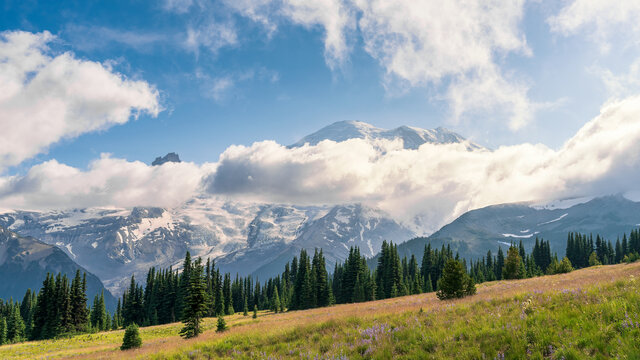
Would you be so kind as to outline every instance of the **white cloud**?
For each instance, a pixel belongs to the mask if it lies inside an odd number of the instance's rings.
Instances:
[[[169,163],[156,167],[106,156],[92,162],[87,170],[76,169],[52,160],[35,166],[24,176],[0,177],[0,204],[5,208],[45,208],[107,206],[127,207],[143,205],[173,207],[205,192],[238,201],[252,201],[303,204],[323,204],[360,202],[383,209],[399,220],[410,222],[417,217],[422,219],[425,231],[432,231],[468,210],[498,203],[547,200],[579,196],[590,196],[640,190],[640,95],[604,104],[599,116],[590,121],[559,149],[555,150],[543,145],[524,144],[501,147],[495,150],[468,151],[464,144],[435,145],[426,143],[416,150],[404,149],[400,141],[353,139],[342,142],[322,141],[318,145],[289,148],[271,141],[257,142],[250,146],[230,146],[215,164]]]
[[[639,45],[638,35],[640,35],[640,24],[637,20],[640,16],[640,2],[633,0],[619,0],[615,1],[605,0],[573,0],[561,9],[558,14],[548,19],[551,29],[566,36],[575,34],[581,31],[588,31],[600,45],[602,50],[606,52],[610,50],[610,41],[612,36],[625,39]]]
[[[15,165],[44,151],[51,145],[63,139],[76,137],[84,133],[105,129],[113,125],[125,123],[143,111],[155,117],[160,110],[157,90],[146,82],[129,80],[120,74],[112,72],[108,66],[95,62],[78,59],[70,52],[53,56],[46,45],[55,38],[50,33],[4,32],[0,34],[0,169]]]
[[[201,48],[205,48],[215,54],[223,47],[237,44],[238,40],[236,31],[234,27],[230,25],[212,21],[202,25],[187,28],[186,37],[184,41],[184,46],[189,50],[197,54]]]
[[[97,206],[116,206],[120,207],[147,206],[175,206],[191,198],[199,189],[203,174],[211,171],[211,165],[197,166],[191,163],[167,163],[160,166],[150,166],[138,161],[130,162],[123,159],[115,159],[104,153],[101,158],[92,162],[86,171],[59,163],[54,159],[32,167],[26,175],[0,178],[0,201],[3,207],[29,209],[56,208],[79,208]]]
[[[558,151],[540,144],[536,145],[526,144],[501,147],[493,151],[467,151],[465,145],[423,145],[417,150],[405,150],[399,142],[381,141],[373,143],[360,139],[354,139],[339,143],[324,141],[315,146],[288,148],[271,141],[258,142],[250,146],[232,146],[221,155],[217,171],[207,179],[209,192],[268,202],[323,203],[360,201],[379,207],[400,218],[411,219],[418,215],[426,217],[432,226],[441,225],[468,210],[498,203],[554,199],[572,196],[594,195],[637,190],[640,170],[640,95],[604,105],[600,115],[588,123]]]
[[[488,113],[495,118],[497,114],[508,121],[510,128],[519,129],[529,123],[539,105],[528,98],[529,83],[506,75],[500,63],[505,56],[513,53],[529,56],[531,52],[520,27],[524,11],[524,0],[502,0],[480,1],[454,0],[445,2],[433,0],[328,0],[316,1],[294,0],[244,0],[239,2],[229,2],[229,6],[250,19],[267,25],[273,32],[280,18],[307,27],[321,27],[324,31],[325,61],[331,69],[335,69],[348,60],[354,44],[363,43],[365,51],[378,61],[386,73],[384,80],[387,91],[393,95],[397,88],[402,93],[416,87],[439,87],[444,83],[446,95],[438,98],[448,101],[454,122],[469,114]]]
[[[345,61],[348,57],[349,53],[349,49],[347,45],[347,31],[352,31],[355,27],[355,17],[349,6],[341,0],[318,0],[314,1],[300,0],[285,0],[283,6],[283,13],[295,23],[309,27],[318,25],[324,28],[325,35],[324,42],[325,49],[324,51],[327,64],[334,69]]]
[[[529,123],[536,107],[528,98],[528,84],[505,77],[496,59],[513,52],[525,55],[532,54],[518,25],[522,19],[524,1],[420,1],[356,0],[355,2],[361,13],[359,24],[366,51],[380,63],[386,71],[388,87],[415,87],[450,83],[445,96],[452,110],[453,119],[457,120],[467,113],[489,112],[504,115],[512,129],[518,129]]]
[[[631,63],[627,72],[619,74],[615,73],[609,69],[598,66],[593,66],[588,69],[590,72],[600,77],[609,95],[616,98],[621,98],[636,93],[640,92],[640,57]]]

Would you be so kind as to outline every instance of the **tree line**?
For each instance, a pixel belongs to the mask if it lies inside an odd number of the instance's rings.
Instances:
[[[640,258],[640,230],[633,230],[629,235],[617,240],[615,245],[599,236],[571,233],[567,237],[566,256],[562,259],[551,253],[549,241],[536,238],[531,252],[527,253],[522,241],[509,245],[506,256],[500,246],[495,257],[490,250],[484,257],[468,262],[452,252],[449,245],[434,249],[426,243],[421,261],[414,256],[400,258],[395,243],[384,241],[375,268],[370,269],[358,247],[352,247],[343,263],[336,263],[331,276],[327,271],[323,251],[317,248],[312,255],[303,250],[285,265],[282,273],[263,282],[250,276],[242,277],[221,272],[212,259],[204,262],[199,258],[194,261],[188,251],[180,269],[149,269],[144,284],[138,283],[133,275],[129,287],[122,296],[113,315],[106,311],[103,294],[94,297],[92,308],[87,307],[86,274],[81,276],[79,270],[70,283],[65,275],[48,274],[37,294],[29,289],[21,302],[0,300],[0,344],[29,340],[54,338],[70,334],[123,328],[133,324],[144,326],[163,324],[181,321],[185,323],[182,333],[185,337],[195,336],[202,331],[200,322],[203,317],[212,316],[221,317],[239,312],[247,316],[249,311],[268,310],[278,312],[329,306],[335,304],[369,301],[407,295],[438,291],[438,297],[445,299],[473,294],[477,283],[496,280],[513,279],[568,272],[574,268],[634,261]]]

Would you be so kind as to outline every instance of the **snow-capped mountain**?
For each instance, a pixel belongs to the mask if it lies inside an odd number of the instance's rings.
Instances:
[[[439,144],[462,143],[466,143],[469,150],[481,149],[482,147],[467,140],[463,137],[456,133],[441,127],[434,129],[422,129],[414,127],[404,126],[389,130],[378,128],[367,123],[356,121],[340,121],[323,128],[318,131],[303,138],[290,147],[299,147],[305,144],[315,145],[324,140],[331,140],[336,142],[340,142],[355,138],[360,139],[385,139],[389,140],[402,139],[405,149],[418,149],[422,144],[429,143]]]
[[[324,207],[302,207],[287,205],[259,204],[224,201],[214,197],[200,197],[174,209],[151,208],[115,209],[79,209],[67,211],[14,211],[0,215],[0,225],[26,236],[30,236],[61,248],[76,262],[98,276],[112,292],[119,293],[127,284],[128,278],[134,273],[138,279],[144,279],[144,274],[150,266],[165,267],[179,265],[187,250],[193,255],[214,258],[222,270],[246,275],[251,274],[267,277],[281,272],[284,264],[303,248],[311,251],[315,248],[323,248],[329,264],[344,259],[350,246],[360,246],[365,253],[372,256],[377,252],[384,238],[402,241],[416,235],[382,212],[359,205]]]
[[[385,239],[399,243],[425,232],[413,225],[402,224],[380,210],[357,204],[317,206],[299,206],[288,204],[264,204],[235,201],[202,194],[175,208],[136,207],[128,209],[104,208],[40,211],[17,210],[0,213],[0,225],[25,236],[31,236],[61,249],[77,263],[97,275],[113,293],[118,294],[126,287],[132,273],[141,281],[149,267],[179,266],[186,252],[213,259],[222,270],[243,275],[250,274],[265,278],[281,272],[285,263],[302,249],[313,252],[315,248],[323,249],[328,266],[345,259],[351,246],[358,246],[365,256],[374,256]],[[313,145],[325,139],[340,141],[356,138],[371,140],[382,139],[402,139],[405,148],[414,149],[425,143],[464,143],[470,151],[481,147],[465,140],[462,136],[442,128],[427,130],[404,126],[390,130],[381,129],[362,122],[343,121],[332,124],[304,138],[292,146]],[[177,154],[171,153],[153,162],[160,167],[165,161],[179,161]]]
[[[628,234],[632,229],[640,227],[640,202],[635,202],[621,195],[599,197],[567,199],[543,204],[510,204],[496,205],[470,211],[464,214],[428,237],[415,238],[398,246],[398,250],[401,256],[414,254],[421,260],[425,244],[430,243],[435,247],[450,244],[453,250],[459,252],[461,257],[470,259],[484,256],[490,249],[495,256],[499,246],[505,251],[511,243],[522,241],[527,249],[531,249],[537,237],[550,241],[551,251],[563,256],[565,255],[567,234],[571,232],[598,234],[613,242],[624,234]]]

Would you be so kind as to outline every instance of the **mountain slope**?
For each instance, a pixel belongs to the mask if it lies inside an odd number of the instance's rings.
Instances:
[[[469,211],[427,238],[416,238],[399,245],[398,250],[401,256],[414,254],[421,260],[425,244],[431,243],[433,248],[448,244],[464,258],[477,258],[486,254],[489,249],[495,255],[499,246],[506,250],[510,243],[522,241],[527,249],[531,249],[537,236],[550,241],[552,252],[557,252],[559,256],[564,256],[567,236],[569,232],[577,232],[598,234],[613,242],[619,237],[640,225],[640,203],[631,201],[620,195],[587,199],[581,199],[540,206],[525,204],[508,204],[491,206],[480,209]]]
[[[75,263],[61,250],[54,246],[46,244],[33,238],[23,237],[0,226],[0,273],[2,277],[0,284],[0,297],[7,300],[11,297],[19,302],[29,288],[35,291],[39,290],[48,272],[56,274],[60,272],[67,275],[70,279],[74,277],[77,269],[87,273],[87,294],[90,302],[96,294],[104,291],[106,307],[111,310],[115,309],[117,300],[113,296],[103,285],[97,277]]]
[[[463,137],[456,133],[441,127],[429,130],[406,126],[403,126],[390,130],[378,128],[366,123],[357,121],[340,121],[323,128],[318,131],[303,138],[290,147],[299,147],[306,144],[315,145],[324,140],[331,140],[336,142],[340,142],[352,139],[385,139],[389,140],[402,139],[405,149],[417,149],[421,145],[427,143],[437,144],[466,143],[469,150],[481,149],[481,146],[468,141]]]
[[[194,256],[210,257],[225,272],[238,273],[243,276],[251,274],[264,278],[281,272],[286,262],[303,249],[313,252],[314,248],[323,248],[329,264],[345,259],[350,246],[360,246],[368,256],[373,256],[378,250],[383,239],[390,239],[398,242],[412,237],[416,234],[392,220],[388,214],[361,205],[319,206],[302,206],[232,202],[210,197],[199,197],[173,209],[139,207],[131,209],[80,209],[64,211],[16,211],[0,214],[0,225],[26,236],[32,236],[63,250],[76,262],[98,276],[110,290],[117,294],[127,287],[132,273],[138,279],[144,279],[148,269],[153,266],[162,268],[180,265],[187,250]]]

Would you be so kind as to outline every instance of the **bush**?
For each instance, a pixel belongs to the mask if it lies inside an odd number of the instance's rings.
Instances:
[[[227,330],[226,322],[222,316],[219,316],[218,319],[216,332],[223,332]]]
[[[560,262],[554,259],[554,260],[549,266],[547,273],[552,275],[553,274],[557,274],[568,273],[574,270],[570,261],[567,257],[564,257],[562,261]]]
[[[123,344],[121,346],[121,350],[127,350],[133,348],[138,348],[142,346],[142,341],[139,332],[138,326],[135,324],[131,324],[126,328],[123,340]]]

